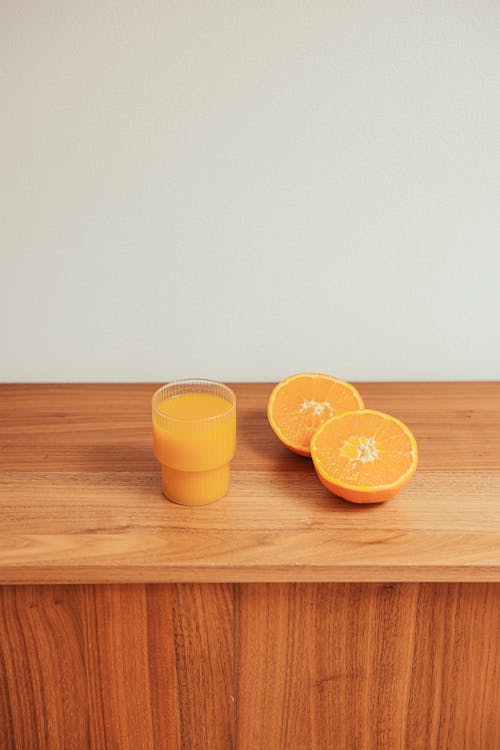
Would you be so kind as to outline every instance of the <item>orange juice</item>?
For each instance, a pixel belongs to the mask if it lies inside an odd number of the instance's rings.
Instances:
[[[162,466],[162,488],[165,495],[176,502],[192,505],[206,504],[225,496],[229,488],[229,464],[234,455],[236,443],[236,420],[234,394],[224,386],[207,381],[178,381],[185,385],[171,384],[164,387],[153,396],[153,424],[154,452]]]

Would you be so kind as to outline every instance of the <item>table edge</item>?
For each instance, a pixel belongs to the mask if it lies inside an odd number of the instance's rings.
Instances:
[[[344,565],[329,565],[286,566],[280,565],[190,566],[145,566],[127,565],[103,568],[98,566],[81,567],[36,565],[22,566],[5,566],[0,569],[0,585],[72,584],[141,583],[145,584],[164,583],[317,583],[328,583],[437,582],[450,583],[455,582],[500,583],[500,564],[444,565]]]

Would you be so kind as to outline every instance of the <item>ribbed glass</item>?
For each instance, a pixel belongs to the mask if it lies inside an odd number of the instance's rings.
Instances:
[[[152,400],[152,414],[155,455],[162,465],[162,487],[165,494],[172,500],[186,504],[205,504],[221,497],[227,493],[229,486],[229,463],[234,455],[236,447],[236,399],[232,390],[223,384],[208,380],[193,379],[178,381],[165,385],[154,393]],[[191,394],[205,394],[222,399],[219,412],[209,417],[183,417],[166,415],[163,411],[167,401]]]

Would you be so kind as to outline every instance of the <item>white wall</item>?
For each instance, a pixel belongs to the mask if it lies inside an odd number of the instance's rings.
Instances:
[[[296,1],[156,2],[64,0],[0,0],[0,252],[0,380],[166,380],[186,375],[230,380],[275,379],[300,370],[322,370],[350,379],[487,379],[500,378],[500,3],[496,1]]]

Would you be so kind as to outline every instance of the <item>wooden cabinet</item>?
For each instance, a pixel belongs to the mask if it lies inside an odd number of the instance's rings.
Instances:
[[[402,494],[386,505],[357,507],[333,497],[319,483],[310,462],[283,449],[266,424],[265,407],[270,385],[237,383],[239,442],[230,496],[211,507],[186,508],[166,502],[160,493],[159,471],[151,452],[149,399],[155,385],[0,385],[0,750],[79,750],[83,748],[221,750],[402,750],[496,750],[500,746],[499,675],[500,573],[500,383],[456,384],[360,384],[368,406],[389,411],[410,424],[420,444],[420,469]]]

